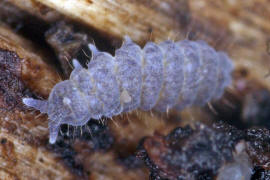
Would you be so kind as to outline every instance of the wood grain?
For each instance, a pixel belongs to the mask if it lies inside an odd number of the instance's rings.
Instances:
[[[218,49],[227,52],[235,63],[234,81],[224,99],[230,100],[229,96],[237,99],[239,104],[230,101],[232,108],[237,109],[234,105],[240,105],[247,89],[262,88],[270,89],[270,12],[269,8],[270,4],[268,0],[239,1],[227,0],[223,1],[209,0],[137,0],[78,0],[74,1],[58,0],[6,0],[10,3],[35,17],[40,18],[45,24],[52,24],[62,19],[68,19],[77,26],[83,26],[90,31],[94,31],[113,39],[121,39],[124,35],[128,35],[139,44],[143,46],[146,41],[150,40],[158,42],[168,39],[178,40],[188,37],[192,39],[203,39]],[[119,179],[125,175],[125,179],[141,179],[148,176],[148,172],[143,165],[136,168],[130,168],[118,162],[119,154],[134,154],[139,143],[143,137],[152,135],[156,133],[167,134],[174,128],[198,121],[202,121],[210,124],[215,117],[214,113],[195,108],[180,112],[171,112],[167,114],[145,113],[136,112],[117,117],[108,123],[111,135],[114,139],[114,143],[109,150],[94,150],[92,140],[86,141],[79,138],[69,141],[63,140],[65,147],[59,150],[58,146],[54,147],[48,146],[47,117],[36,117],[38,113],[30,111],[24,107],[18,106],[13,111],[2,110],[0,117],[0,176],[9,179],[57,179]],[[46,57],[35,44],[24,39],[14,33],[8,28],[0,26],[0,48],[16,53],[20,59],[22,69],[20,78],[31,95],[35,94],[46,99],[53,85],[61,80],[55,70],[45,62]],[[66,163],[61,155],[64,148],[74,153]],[[245,78],[238,76],[245,73]],[[75,163],[70,167],[70,162]]]

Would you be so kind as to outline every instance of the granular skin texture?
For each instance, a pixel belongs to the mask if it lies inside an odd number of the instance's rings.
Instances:
[[[97,119],[104,117],[110,118],[125,112],[129,112],[138,109],[145,111],[153,110],[161,112],[165,112],[171,109],[181,110],[187,107],[194,106],[201,106],[213,99],[217,99],[221,97],[225,89],[231,82],[231,72],[233,68],[231,59],[223,52],[218,52],[203,41],[193,41],[185,40],[176,42],[170,41],[165,41],[159,44],[148,42],[143,49],[132,41],[129,37],[126,37],[124,42],[121,48],[116,50],[114,57],[107,53],[98,51],[94,45],[89,44],[89,47],[92,52],[92,58],[88,65],[88,69],[83,68],[77,60],[73,60],[74,67],[69,80],[62,81],[54,86],[47,101],[36,100],[31,98],[24,98],[23,102],[27,105],[49,115],[50,143],[55,143],[58,135],[59,128],[61,124],[67,124],[75,126],[81,126],[86,124],[90,118]]]

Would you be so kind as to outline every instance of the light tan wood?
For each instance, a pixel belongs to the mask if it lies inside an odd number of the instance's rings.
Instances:
[[[168,39],[178,40],[195,33],[197,39],[203,39],[218,49],[227,52],[233,60],[236,70],[244,69],[249,73],[249,78],[270,90],[270,77],[265,76],[270,72],[270,20],[269,0],[248,0],[244,1],[230,0],[219,1],[215,0],[144,0],[30,0],[7,0],[16,6],[49,23],[59,21],[60,14],[88,27],[92,31],[96,31],[102,34],[118,38],[128,35],[134,40],[142,45],[149,40],[158,42]],[[6,138],[16,155],[0,159],[0,176],[9,179],[15,179],[21,175],[22,179],[29,179],[39,177],[45,179],[63,179],[75,176],[73,172],[55,159],[55,154],[45,148],[48,136],[47,121],[46,117],[35,118],[36,114],[18,110],[13,112],[0,115],[0,136]],[[165,115],[146,113],[140,113],[126,114],[122,117],[117,117],[108,123],[114,137],[117,148],[108,153],[102,152],[92,152],[90,145],[82,141],[70,143],[78,154],[73,157],[87,170],[91,171],[88,179],[113,179],[113,177],[122,177],[118,174],[126,172],[125,168],[114,161],[118,150],[124,148],[134,151],[142,137],[159,133],[166,134],[174,128],[188,124],[193,121],[202,121],[210,119],[212,115],[197,109],[192,109],[181,113],[171,112]],[[28,88],[42,97],[46,97],[55,83],[61,81],[56,72],[43,62],[43,55],[38,55],[35,48],[29,42],[24,40],[5,28],[0,26],[0,47],[14,51],[22,58],[23,66],[22,77]],[[126,174],[125,179],[139,179],[149,174],[143,170],[131,170]],[[239,83],[237,79],[234,79],[234,86],[231,90],[236,91]],[[40,155],[46,159],[45,164],[37,162]],[[28,165],[24,173],[21,168],[24,162]],[[19,132],[8,130],[13,126],[17,127]],[[36,67],[40,67],[42,71],[34,71]],[[30,139],[35,139],[34,146]],[[34,167],[31,173],[29,167]],[[39,139],[42,143],[37,146]],[[14,158],[17,163],[13,164]],[[4,150],[0,150],[1,155]],[[38,168],[43,170],[38,172]]]
[[[181,26],[178,20],[172,16],[176,14],[168,15],[172,8],[176,8],[178,5],[181,10],[180,2],[167,0],[161,2],[156,0],[154,1],[140,1],[124,0],[115,1],[107,0],[80,0],[76,1],[56,0],[36,0],[32,1],[24,0],[9,0],[13,3],[34,14],[37,14],[37,8],[36,3],[47,6],[75,20],[83,23],[104,33],[122,38],[125,35],[129,35],[134,40],[138,42],[144,42],[150,38],[155,41],[161,41],[169,38],[174,39],[180,39],[179,29]],[[152,8],[155,6],[160,6],[158,7]]]

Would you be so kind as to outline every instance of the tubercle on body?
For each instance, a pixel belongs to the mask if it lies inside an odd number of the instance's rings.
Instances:
[[[110,117],[139,108],[145,111],[152,109],[163,112],[170,108],[174,108],[179,110],[194,105],[203,105],[212,99],[218,99],[223,95],[224,88],[230,84],[231,78],[230,74],[233,68],[232,63],[228,56],[222,52],[218,52],[202,41],[190,41],[186,40],[177,42],[167,41],[160,44],[149,42],[142,49],[129,38],[126,36],[125,41],[120,49],[116,50],[114,57],[107,53],[98,51],[94,45],[89,44],[89,48],[92,52],[92,58],[88,65],[88,69],[83,68],[75,58],[73,62],[74,69],[71,74],[69,80],[62,81],[54,86],[47,101],[43,101],[30,98],[23,98],[23,103],[30,107],[40,110],[40,112],[48,114],[49,118],[50,143],[55,143],[58,133],[59,128],[61,124],[69,124],[75,126],[81,126],[87,123],[90,118],[98,119],[103,116]]]

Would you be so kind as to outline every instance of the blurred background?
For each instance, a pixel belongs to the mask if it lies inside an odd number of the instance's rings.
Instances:
[[[220,1],[212,0],[47,0],[0,0],[0,179],[88,179],[107,180],[122,179],[128,180],[147,179],[208,180],[212,179],[223,180],[259,180],[270,179],[270,20],[270,0],[247,0],[243,1],[229,0]],[[76,57],[84,66],[91,58],[91,53],[87,47],[87,43],[93,43],[101,50],[113,54],[121,45],[126,34],[142,47],[147,41],[161,42],[168,39],[176,41],[185,39],[196,40],[204,40],[218,50],[226,52],[233,60],[234,66],[232,85],[227,88],[222,98],[203,107],[196,107],[177,112],[172,110],[167,113],[147,112],[138,111],[121,115],[112,119],[91,120],[83,127],[62,126],[57,143],[51,146],[48,142],[48,121],[47,116],[24,106],[21,101],[22,97],[32,97],[42,99],[47,99],[52,87],[61,80],[68,79],[72,69],[71,60]]]

